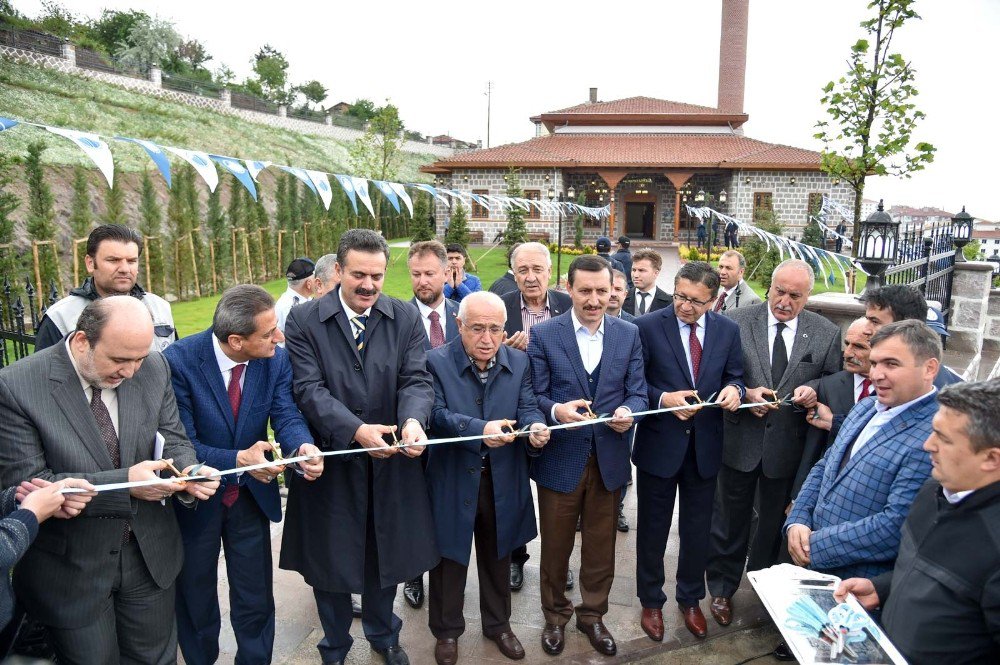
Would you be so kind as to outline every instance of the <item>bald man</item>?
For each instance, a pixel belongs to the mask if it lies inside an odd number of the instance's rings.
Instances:
[[[81,312],[76,330],[60,342],[0,371],[0,485],[9,486],[34,477],[56,482],[71,475],[96,485],[153,479],[168,466],[161,455],[186,474],[198,462],[178,415],[166,360],[157,352],[150,352],[154,326],[147,307],[131,296],[113,296],[94,301]],[[28,613],[48,628],[51,643],[61,663],[176,663],[177,651],[174,609],[174,584],[184,556],[174,510],[163,502],[173,495],[186,506],[214,495],[219,480],[201,482],[174,482],[99,493],[83,510],[80,519],[47,521],[14,573],[15,591]],[[162,454],[154,448],[158,434],[163,438]],[[203,466],[199,473],[207,477],[216,470]]]

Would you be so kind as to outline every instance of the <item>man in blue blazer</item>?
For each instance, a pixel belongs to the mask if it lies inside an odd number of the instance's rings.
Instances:
[[[487,439],[429,448],[426,472],[441,560],[430,572],[429,626],[437,641],[435,656],[438,664],[453,665],[457,660],[457,638],[464,632],[463,599],[473,537],[476,545],[482,631],[508,659],[524,658],[524,649],[510,628],[511,590],[508,583],[511,550],[533,539],[537,533],[529,475],[529,458],[549,440],[549,433],[533,392],[528,355],[502,345],[506,310],[500,297],[490,292],[476,292],[462,299],[459,321],[460,337],[428,354],[428,367],[434,379],[435,399],[430,428],[434,437],[493,435]],[[505,426],[531,429],[528,438],[516,439]]]
[[[533,386],[542,411],[552,423],[586,423],[589,413],[613,415],[612,421],[553,432],[552,439],[532,465],[532,475],[538,487],[541,534],[541,600],[546,624],[542,634],[542,648],[551,655],[560,654],[564,646],[564,627],[575,611],[565,592],[569,558],[575,543],[577,517],[581,517],[582,555],[579,577],[582,601],[575,609],[577,628],[586,633],[594,649],[605,655],[615,655],[617,648],[613,637],[603,623],[615,569],[615,521],[620,494],[630,475],[629,444],[634,413],[647,409],[647,393],[638,328],[605,314],[612,286],[611,265],[601,257],[584,255],[572,262],[567,281],[573,306],[569,312],[532,327],[527,355],[531,359]]]
[[[737,323],[710,310],[719,294],[720,276],[707,262],[688,262],[675,274],[673,305],[638,318],[635,323],[639,327],[650,404],[655,408],[681,407],[714,394],[722,407],[684,410],[647,417],[637,431],[632,458],[638,471],[637,593],[643,607],[641,625],[651,640],[662,641],[664,632],[662,609],[666,599],[663,589],[665,579],[663,562],[676,496],[680,492],[680,545],[676,581],[676,599],[688,630],[698,638],[706,637],[707,625],[699,604],[705,596],[705,579],[713,498],[722,457],[722,410],[737,411],[744,394],[742,354]]]
[[[284,339],[277,325],[274,300],[261,286],[237,285],[227,290],[218,303],[211,328],[169,346],[166,354],[180,417],[199,459],[220,470],[263,463],[274,457],[266,437],[269,421],[285,457],[319,452],[291,393],[292,370],[285,350],[276,346]],[[224,477],[225,487],[196,511],[176,509],[186,557],[177,582],[176,608],[179,644],[187,664],[212,664],[218,659],[221,621],[216,586],[220,543],[224,543],[231,598],[230,617],[238,648],[237,663],[271,663],[275,624],[269,521],[278,522],[282,517],[276,478],[285,467],[278,465]],[[298,471],[311,481],[322,473],[323,457],[298,464]]]
[[[796,564],[841,577],[870,577],[892,570],[900,542],[901,528],[917,492],[931,474],[931,462],[923,447],[932,430],[932,420],[938,408],[933,384],[940,366],[941,350],[940,337],[921,321],[907,320],[884,325],[872,338],[870,378],[876,389],[876,397],[863,399],[850,411],[833,444],[809,474],[800,491],[785,524],[789,553]]]

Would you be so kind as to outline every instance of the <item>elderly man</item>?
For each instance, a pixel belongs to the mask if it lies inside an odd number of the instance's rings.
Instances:
[[[389,665],[405,665],[410,662],[398,639],[402,622],[392,611],[398,583],[420,576],[439,562],[432,516],[418,443],[425,440],[434,397],[432,379],[426,368],[426,338],[418,312],[412,305],[381,294],[390,252],[385,239],[370,229],[350,229],[339,238],[337,272],[342,282],[333,293],[292,309],[285,334],[293,369],[293,393],[318,446],[326,450],[359,450],[326,465],[323,475],[313,483],[292,477],[279,566],[300,572],[312,587],[325,636],[317,646],[324,662],[343,663],[351,646],[352,593],[362,592],[364,636]],[[406,449],[386,445],[398,431]]]
[[[755,305],[762,302],[760,298],[743,279],[746,267],[745,257],[739,251],[729,250],[722,253],[718,263],[722,290],[714,304],[713,311],[718,312],[724,312],[728,310]]]
[[[459,302],[467,295],[481,290],[482,286],[479,278],[464,271],[467,260],[467,249],[459,243],[452,243],[447,246],[447,260],[448,264],[447,277],[444,289],[444,293],[446,298]]]
[[[291,309],[299,304],[311,300],[314,294],[314,276],[315,265],[313,261],[306,257],[295,258],[287,267],[286,271],[287,289],[278,299],[275,308],[279,330],[284,332],[287,318]]]
[[[672,302],[670,295],[658,287],[656,283],[662,267],[662,257],[656,250],[645,248],[634,252],[631,274],[634,286],[629,292],[623,303],[623,309],[637,317],[647,313],[670,306]]]
[[[887,635],[909,663],[917,665],[993,663],[1000,662],[1000,502],[1000,379],[981,383],[964,383],[947,386],[938,396],[939,409],[933,419],[933,430],[922,448],[931,455],[932,477],[917,494],[902,528],[899,555],[892,570],[872,579],[853,578],[843,581],[834,594],[839,601],[850,591],[869,610],[882,607],[881,623]]]
[[[291,395],[292,374],[286,351],[277,345],[285,339],[277,326],[274,298],[262,288],[254,285],[236,285],[226,290],[217,304],[211,328],[170,345],[165,354],[171,368],[171,378],[182,422],[199,458],[218,468],[229,469],[272,462],[275,448],[268,441],[268,425],[273,429],[276,443],[285,457],[320,453]],[[237,661],[244,663],[270,663],[275,629],[270,522],[280,522],[282,514],[277,482],[272,482],[285,468],[277,465],[226,477],[225,491],[196,511],[176,510],[186,553],[177,589],[178,638],[186,664],[213,663],[218,659],[221,623],[218,596],[205,590],[216,588],[220,545],[224,545],[228,579],[231,592],[230,616],[237,645]],[[298,465],[308,481],[322,474],[323,457]]]
[[[465,629],[463,599],[473,537],[476,546],[482,631],[508,659],[523,659],[525,651],[510,627],[511,595],[508,578],[511,551],[537,535],[528,471],[529,458],[549,440],[549,433],[534,396],[527,354],[501,344],[506,310],[503,301],[493,293],[477,292],[464,297],[460,306],[458,322],[460,337],[428,354],[428,367],[434,377],[435,399],[431,427],[435,437],[490,435],[481,441],[433,447],[428,451],[427,476],[438,542],[443,557],[430,574],[429,626],[437,641],[435,656],[438,665],[452,665],[457,662],[457,641]],[[525,438],[516,438],[512,431],[525,427],[531,433]]]
[[[313,274],[313,293],[315,298],[319,298],[331,291],[340,283],[335,269],[337,261],[337,254],[331,253],[322,256],[317,260]]]
[[[10,486],[32,478],[54,481],[73,476],[95,485],[157,479],[157,472],[169,468],[169,460],[186,475],[198,461],[178,416],[168,365],[159,353],[150,351],[154,335],[152,319],[142,301],[130,296],[110,296],[91,303],[80,314],[75,330],[66,340],[0,370],[0,486]],[[47,521],[13,575],[15,590],[29,614],[48,628],[50,642],[62,663],[174,663],[177,655],[174,609],[174,584],[184,556],[175,513],[160,502],[174,495],[188,505],[212,497],[220,481],[200,482],[170,482],[99,493],[83,510],[83,519]],[[199,473],[208,476],[216,470],[206,466]],[[162,454],[156,443],[162,437]]]
[[[142,302],[152,318],[154,334],[150,350],[162,351],[177,338],[169,303],[160,297],[145,291],[137,284],[139,260],[143,244],[142,236],[136,231],[123,225],[105,224],[97,227],[89,234],[86,247],[85,266],[89,276],[80,287],[72,290],[70,294],[46,309],[36,335],[35,348],[36,352],[54,345],[76,328],[77,320],[85,307],[96,299],[112,295],[130,295]]]
[[[804,309],[815,282],[812,268],[805,261],[788,259],[774,269],[767,303],[735,309],[725,313],[739,324],[744,363],[745,401],[749,403],[773,403],[724,415],[723,464],[719,473],[713,515],[707,578],[713,600],[709,610],[720,625],[729,625],[732,617],[731,598],[740,585],[744,568],[754,570],[769,567],[779,559],[781,530],[795,474],[800,464],[808,423],[796,407],[812,408],[815,403],[815,392],[804,383],[840,370],[840,329],[824,317]],[[759,497],[757,530],[752,547],[750,543],[750,525],[755,496]],[[796,406],[776,403],[790,393]]]
[[[532,465],[532,475],[538,487],[541,536],[541,599],[545,623],[542,638],[543,651],[553,656],[562,652],[565,642],[564,627],[574,615],[574,608],[565,593],[569,559],[575,543],[577,518],[581,523],[582,541],[580,574],[581,602],[575,609],[576,627],[587,635],[593,648],[604,655],[615,655],[618,646],[603,621],[615,572],[615,519],[621,491],[629,479],[630,470],[628,441],[632,434],[633,413],[645,410],[648,403],[639,332],[635,326],[605,315],[612,284],[610,263],[600,257],[583,255],[574,260],[569,269],[568,285],[573,304],[571,311],[533,327],[528,353],[531,360],[533,386],[542,410],[553,424],[586,423],[589,414],[612,414],[613,418],[606,423],[554,431],[551,445],[546,447]]]

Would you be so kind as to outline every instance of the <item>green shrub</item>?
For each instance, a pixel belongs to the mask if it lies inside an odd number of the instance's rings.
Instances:
[[[771,275],[774,269],[782,259],[781,255],[772,243],[768,250],[768,244],[754,236],[742,243],[740,249],[746,259],[747,267],[746,280],[754,279],[766,289],[770,287]],[[769,232],[775,235],[781,235],[783,227],[777,215],[771,211],[758,211],[754,219],[755,225],[762,230]]]

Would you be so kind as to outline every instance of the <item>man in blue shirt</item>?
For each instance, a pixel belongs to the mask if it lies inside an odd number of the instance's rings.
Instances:
[[[447,246],[448,268],[448,278],[444,288],[444,294],[446,298],[459,302],[467,295],[482,289],[481,282],[477,276],[466,273],[465,268],[467,257],[466,249],[461,244],[452,243]]]

